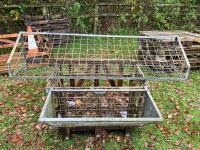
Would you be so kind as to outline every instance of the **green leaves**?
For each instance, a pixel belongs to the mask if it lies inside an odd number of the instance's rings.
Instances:
[[[11,10],[10,12],[10,16],[11,16],[15,19],[13,20],[18,20],[20,18],[20,14],[18,10]]]
[[[198,13],[196,8],[195,8],[191,6],[195,5],[195,1],[187,0],[189,1],[175,0],[163,0],[165,1],[158,0],[144,1],[134,0],[130,0],[133,6],[132,7],[132,14],[136,30],[156,30],[154,29],[165,30],[182,29],[189,30],[194,29],[197,25],[195,24],[196,22],[197,17]],[[164,3],[164,5],[161,4]]]
[[[80,12],[80,8],[81,6],[79,2],[77,2],[73,3],[69,8],[69,12],[68,10],[69,15],[73,17],[77,17]]]

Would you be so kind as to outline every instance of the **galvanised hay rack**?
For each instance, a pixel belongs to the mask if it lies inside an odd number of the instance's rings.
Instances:
[[[178,37],[176,36],[127,36],[105,35],[75,34],[63,33],[20,32],[15,45],[8,60],[8,65],[10,76],[14,78],[31,79],[107,79],[138,80],[183,80],[188,77],[190,66],[182,46]],[[138,67],[143,73],[145,77],[135,77],[134,75],[137,70]],[[26,69],[33,65],[41,66],[38,69]],[[37,51],[29,52],[30,48],[34,49],[38,49]],[[64,44],[62,41],[63,37],[66,41]],[[31,39],[28,35],[33,35]]]
[[[129,131],[130,127],[137,126],[142,126],[151,122],[158,122],[163,120],[162,116],[151,96],[147,80],[186,80],[189,74],[190,69],[190,65],[184,51],[178,36],[130,36],[108,35],[77,34],[67,33],[53,33],[31,32],[20,32],[15,45],[7,62],[10,77],[20,79],[47,79],[48,83],[46,89],[47,93],[47,97],[40,116],[39,121],[46,123],[54,127],[61,127],[66,129],[67,136],[70,136],[70,130],[78,127],[96,127],[94,128],[117,126],[123,127]]]

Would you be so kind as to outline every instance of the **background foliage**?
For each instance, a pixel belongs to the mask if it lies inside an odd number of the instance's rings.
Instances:
[[[98,9],[97,33],[107,33],[116,32],[120,34],[120,32],[124,33],[126,29],[130,29],[134,31],[145,30],[161,30],[180,29],[191,30],[198,29],[200,24],[200,1],[196,0],[142,0],[144,1],[136,0],[126,0],[122,1],[114,0],[107,0],[106,3],[114,3],[116,4],[121,3],[126,4],[130,4],[130,6],[99,6]],[[22,18],[22,14],[37,15],[43,15],[47,13],[51,14],[68,13],[72,18],[72,32],[81,32],[88,33],[94,32],[95,8],[96,8],[95,4],[103,3],[105,1],[91,0],[69,0],[71,1],[57,0],[56,5],[54,0],[49,0],[44,1],[40,0],[29,0],[25,1],[21,0],[6,0],[8,1],[2,0],[0,3],[0,33],[18,32],[20,30],[25,30],[24,25]],[[19,7],[3,7],[6,5],[15,5],[16,3]],[[38,7],[26,7],[31,5],[38,5]],[[108,15],[119,15],[112,17]],[[103,14],[108,16],[100,16]]]

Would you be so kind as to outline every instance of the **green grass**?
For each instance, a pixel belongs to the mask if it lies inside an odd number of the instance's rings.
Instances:
[[[44,89],[47,82],[35,80],[33,81],[21,80],[11,80],[1,76],[0,83],[0,128],[1,132],[0,139],[0,149],[43,149],[41,148],[50,149],[85,149],[86,145],[93,145],[97,143],[94,149],[105,147],[108,149],[124,149],[124,147],[131,149],[192,149],[190,148],[198,149],[200,146],[199,142],[200,140],[199,134],[200,128],[199,124],[200,120],[199,118],[200,110],[199,112],[200,91],[199,93],[200,85],[200,72],[191,72],[189,80],[182,82],[163,81],[155,82],[151,81],[152,95],[164,118],[163,122],[156,124],[150,124],[147,126],[140,128],[134,128],[131,139],[127,139],[123,137],[121,132],[108,133],[108,136],[99,140],[92,138],[94,134],[86,133],[75,134],[70,140],[64,140],[58,135],[56,131],[51,129],[47,126],[39,123],[38,120],[41,109],[44,103],[45,95]]]
[[[116,58],[121,59],[130,59],[130,56],[136,57],[132,54],[136,53],[139,47],[138,39],[136,38],[116,38],[108,37],[110,38],[104,37],[89,37],[74,36],[70,37],[68,43],[65,45],[61,45],[56,48],[53,49],[54,54],[59,56],[59,58],[63,58],[63,55],[68,58],[84,58],[91,59],[93,58],[98,59],[102,59],[102,55],[104,59],[112,59]]]

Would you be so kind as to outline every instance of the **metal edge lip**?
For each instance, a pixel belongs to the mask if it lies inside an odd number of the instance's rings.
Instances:
[[[68,87],[61,88],[63,87],[59,88],[54,87],[51,89],[52,88],[48,89],[52,92],[57,92],[61,91],[64,92],[80,92],[78,91],[83,92],[90,92],[88,91],[97,92],[113,92],[111,91],[116,92],[124,92],[128,91],[126,92],[133,91],[145,91],[149,90],[145,88],[140,88],[128,87],[114,88],[116,87],[112,88],[107,88],[101,87],[95,88],[97,87],[83,88],[66,88]]]
[[[150,98],[152,103],[158,114],[160,119],[162,120],[160,121],[163,121],[163,117],[155,102],[153,99],[152,95],[151,95],[150,91],[147,91],[147,93],[149,97]]]
[[[40,117],[39,120],[41,122],[64,122],[62,121],[70,123],[71,122],[155,122],[162,121],[162,118],[135,118],[89,118],[91,117],[85,118],[44,118]]]
[[[47,107],[49,102],[51,99],[50,100],[51,94],[51,90],[49,90],[49,91],[44,104],[42,108],[42,110],[39,117],[39,121],[42,117],[43,118],[45,111],[46,107]]]
[[[34,35],[39,34],[45,35],[43,34],[50,35],[64,35],[79,36],[94,37],[109,37],[124,38],[145,38],[150,39],[148,38],[160,39],[164,39],[175,38],[178,36],[174,35],[170,35],[154,36],[135,36],[119,35],[106,35],[90,34],[86,34],[70,33],[58,33],[54,32],[56,33],[44,32],[29,32],[21,31],[18,33],[23,34],[30,34]]]
[[[178,35],[176,38],[180,46],[181,50],[183,54],[183,56],[185,60],[187,65],[187,69],[185,77],[185,81],[189,76],[189,74],[191,66],[186,54],[183,47],[180,39]]]
[[[172,78],[174,77],[148,77],[150,78],[146,77],[130,77],[118,78],[114,78],[115,79],[117,79],[121,80],[119,79],[130,80],[156,80],[154,81],[164,80],[179,81],[183,81],[187,79],[185,76],[181,78],[179,76],[178,78],[176,77]],[[48,77],[42,76],[14,76],[11,78],[16,79],[36,79],[40,80],[47,79],[77,79],[77,76],[72,76],[68,77],[62,76],[52,76]],[[81,77],[78,79],[97,79],[101,80],[110,79],[114,79],[112,78],[114,77],[97,78],[99,77]]]

